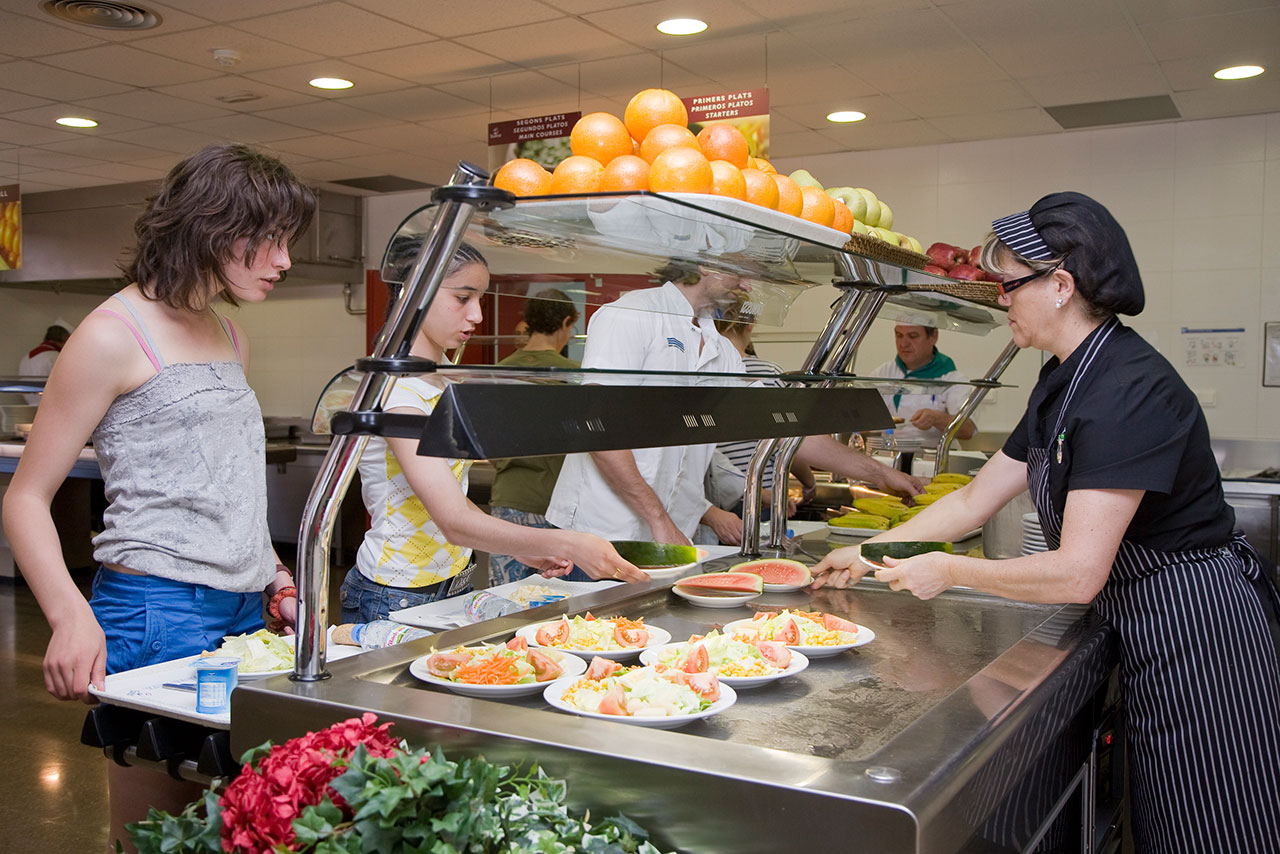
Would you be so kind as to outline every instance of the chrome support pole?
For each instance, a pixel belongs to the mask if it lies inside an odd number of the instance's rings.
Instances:
[[[963,424],[968,420],[989,391],[988,387],[974,387],[964,400],[957,414],[949,424],[938,444],[935,457],[934,475],[944,472],[949,457],[950,447]],[[1020,349],[1014,342],[1010,341],[998,356],[995,361],[981,379],[994,382],[998,380]]]
[[[336,514],[353,477],[369,436],[341,435],[332,442],[305,505],[299,532],[297,575],[298,610],[294,680],[308,682],[326,679],[326,638],[330,547]],[[440,204],[413,267],[394,306],[392,317],[375,342],[373,357],[408,356],[424,316],[441,283],[450,258],[456,250],[475,211],[474,204],[446,200]],[[348,408],[351,412],[381,409],[391,389],[395,377],[377,371],[364,376]],[[461,162],[449,182],[453,185],[487,184],[487,175]]]

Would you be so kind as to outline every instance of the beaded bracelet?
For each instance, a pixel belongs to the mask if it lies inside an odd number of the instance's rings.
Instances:
[[[268,613],[273,617],[279,619],[281,616],[279,607],[282,600],[291,597],[296,597],[297,593],[296,587],[288,586],[277,591],[271,598],[268,604]]]

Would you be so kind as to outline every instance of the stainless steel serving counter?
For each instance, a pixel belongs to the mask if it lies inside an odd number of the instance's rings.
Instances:
[[[243,685],[233,694],[232,748],[234,755],[271,737],[281,740],[367,710],[398,723],[396,731],[416,744],[439,744],[448,752],[479,752],[497,762],[536,762],[569,780],[571,801],[596,813],[621,810],[654,831],[662,844],[686,852],[780,852],[818,846],[852,852],[937,852],[1021,849],[1089,764],[1094,711],[1114,664],[1110,634],[1082,608],[1021,605],[959,590],[925,603],[871,582],[852,590],[766,595],[744,607],[726,610],[698,608],[670,594],[667,584],[620,586],[574,601],[574,610],[642,617],[681,638],[748,615],[756,608],[813,608],[842,615],[875,630],[874,642],[827,659],[815,659],[802,674],[741,692],[734,707],[672,732],[575,717],[552,710],[541,698],[498,702],[464,698],[420,683],[408,671],[408,664],[434,647],[508,638],[519,625],[559,615],[565,606],[556,604],[334,663],[328,680],[303,684],[284,677]],[[825,552],[828,541],[819,533],[800,542],[809,556]],[[1079,834],[1080,818],[1065,820]]]

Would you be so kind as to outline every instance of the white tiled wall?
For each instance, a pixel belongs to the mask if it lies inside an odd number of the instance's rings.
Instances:
[[[1084,131],[1054,135],[894,150],[844,153],[775,161],[781,172],[805,167],[827,186],[869,186],[895,210],[895,228],[928,244],[940,240],[967,247],[980,243],[993,218],[1026,208],[1047,192],[1072,189],[1087,193],[1108,206],[1128,232],[1144,278],[1148,306],[1139,318],[1126,319],[1169,358],[1194,390],[1214,393],[1217,404],[1205,410],[1215,437],[1280,439],[1280,388],[1262,388],[1262,323],[1280,320],[1280,114]],[[1041,361],[1038,352],[1020,353],[1004,377],[1019,388],[997,391],[977,412],[980,428],[1008,430],[1019,417]],[[1243,345],[1239,367],[1185,367],[1183,327],[1244,327]],[[982,374],[1009,338],[1003,328],[981,338],[945,332],[940,346],[968,373]],[[824,289],[801,297],[783,330],[794,338],[811,337],[825,319],[831,292]],[[878,320],[858,358],[858,369],[866,371],[893,356],[891,322]],[[809,347],[799,343],[759,345],[761,355],[789,366],[799,365]]]

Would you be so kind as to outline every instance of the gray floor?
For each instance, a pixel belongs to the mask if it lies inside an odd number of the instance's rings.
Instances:
[[[100,751],[80,744],[79,738],[88,705],[59,701],[44,690],[41,661],[51,633],[29,589],[20,584],[0,583],[0,712],[0,852],[102,852],[108,830],[107,761]],[[88,573],[76,578],[87,587]]]

